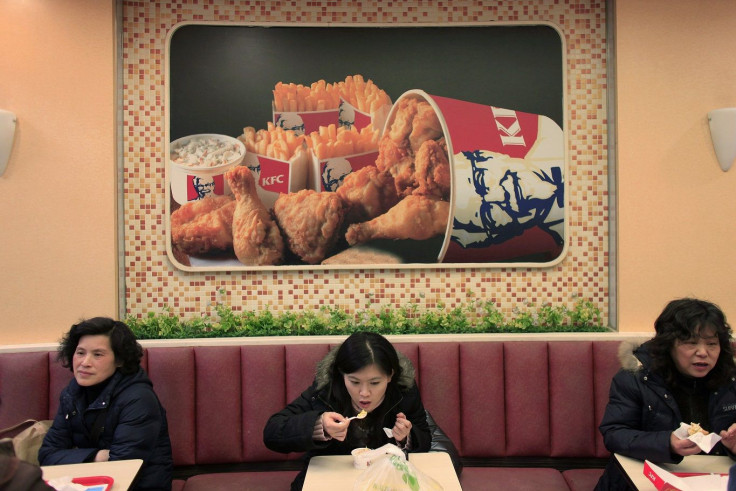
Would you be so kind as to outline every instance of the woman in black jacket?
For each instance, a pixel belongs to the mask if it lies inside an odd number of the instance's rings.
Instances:
[[[622,368],[612,380],[608,403],[600,427],[606,448],[611,452],[642,460],[648,460],[658,463],[680,463],[684,456],[700,453],[700,449],[693,441],[678,438],[674,433],[681,423],[697,423],[706,430],[720,434],[722,439],[709,454],[735,454],[736,448],[736,369],[731,341],[731,330],[722,311],[712,303],[696,299],[685,298],[671,301],[655,321],[655,336],[639,347],[625,342],[619,351]],[[629,490],[628,482],[612,457],[596,488],[598,490]]]
[[[166,414],[153,390],[152,383],[140,365],[142,348],[126,324],[109,318],[96,317],[74,325],[61,341],[58,354],[59,361],[73,372],[74,377],[61,394],[59,409],[39,451],[39,462],[43,465],[51,465],[113,460],[140,459],[144,461],[132,488],[136,490],[171,490],[173,463]]]
[[[332,351],[318,364],[313,384],[296,399],[269,419],[264,429],[264,443],[270,449],[282,453],[305,452],[305,468],[291,485],[294,491],[302,488],[309,458],[316,455],[350,454],[353,449],[364,447],[375,449],[387,443],[393,443],[409,452],[427,452],[430,448],[431,438],[424,409],[414,377],[414,368],[407,358],[399,354],[388,340],[378,334],[367,332],[359,332],[351,335],[337,348]],[[392,436],[388,436],[385,429],[390,429]],[[349,416],[359,416],[355,419],[348,420]]]

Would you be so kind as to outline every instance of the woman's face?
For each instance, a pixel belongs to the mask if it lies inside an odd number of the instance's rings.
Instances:
[[[117,366],[113,350],[112,350],[109,336],[103,334],[99,335],[86,335],[81,337],[74,353],[72,364],[74,376],[77,382],[81,386],[92,386],[100,383],[106,380],[114,374]]]
[[[344,374],[344,379],[345,385],[350,396],[354,407],[357,411],[364,410],[371,412],[383,402],[388,384],[391,380],[391,376],[384,373],[374,364],[367,366],[360,370],[349,374]]]
[[[703,377],[709,373],[715,366],[721,350],[719,340],[714,329],[709,327],[699,329],[696,336],[684,341],[676,340],[672,350],[671,355],[677,368],[680,373],[693,377]]]

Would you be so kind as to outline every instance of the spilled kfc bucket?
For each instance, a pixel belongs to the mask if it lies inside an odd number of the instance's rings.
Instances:
[[[438,255],[438,263],[487,263],[491,262],[548,263],[561,259],[565,248],[565,141],[562,129],[552,120],[545,116],[437,96],[416,89],[407,91],[398,98],[387,119],[384,134],[390,128],[402,98],[414,98],[428,102],[436,112],[445,136],[451,171],[450,215],[444,239]]]

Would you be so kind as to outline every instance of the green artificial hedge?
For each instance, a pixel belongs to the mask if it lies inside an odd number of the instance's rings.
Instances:
[[[592,301],[573,296],[573,306],[543,304],[538,306],[528,302],[513,310],[512,318],[507,320],[494,301],[476,299],[471,293],[461,305],[451,309],[442,304],[433,309],[424,309],[414,300],[401,307],[382,307],[371,303],[354,313],[349,313],[340,308],[324,306],[316,310],[288,311],[275,313],[267,309],[261,312],[238,311],[222,303],[215,304],[212,311],[195,318],[183,319],[173,314],[169,307],[158,313],[151,312],[140,317],[129,315],[125,320],[139,339],[166,339],[278,336],[346,335],[356,331],[371,331],[386,335],[397,334],[518,333],[575,332],[609,332],[609,327],[601,325],[601,311]]]

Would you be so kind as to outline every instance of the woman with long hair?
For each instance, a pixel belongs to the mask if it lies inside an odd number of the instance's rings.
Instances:
[[[269,419],[264,429],[264,443],[270,449],[282,453],[305,452],[305,467],[292,484],[293,491],[302,488],[309,458],[316,455],[350,454],[354,448],[377,448],[387,443],[393,443],[409,452],[425,452],[430,449],[431,437],[424,408],[414,377],[414,369],[408,358],[398,353],[390,342],[378,333],[358,332],[351,335],[339,346],[318,363],[313,383],[297,398]],[[390,429],[390,437],[385,429]]]

